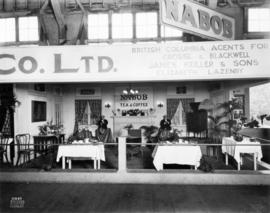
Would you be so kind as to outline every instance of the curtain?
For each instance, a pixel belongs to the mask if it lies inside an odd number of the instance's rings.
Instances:
[[[179,99],[167,99],[167,115],[168,119],[172,120],[172,119],[176,112],[180,101]]]
[[[74,133],[77,132],[78,128],[78,123],[82,121],[84,114],[87,104],[87,100],[75,100],[75,120]]]
[[[178,108],[177,108],[176,112],[173,117],[171,121],[172,123],[173,124],[177,126],[177,125],[181,125],[183,122],[182,123],[183,119],[183,111],[182,102],[179,100]]]
[[[177,114],[180,113],[182,113],[182,125],[186,123],[186,113],[190,111],[191,111],[190,104],[192,101],[193,103],[195,99],[193,98],[173,98],[171,99],[167,99],[167,113],[168,119],[170,119],[174,125],[180,124],[180,119],[181,115]],[[181,105],[180,103],[181,101]]]
[[[6,115],[7,111],[6,107],[4,107],[0,105],[0,131],[1,133],[4,126],[6,119]]]
[[[0,132],[1,132],[6,135],[11,135],[11,118],[10,111],[7,107],[6,109],[6,113],[3,118],[3,123],[1,127]]]
[[[88,121],[89,107],[90,109],[89,104],[87,100],[86,106],[82,117],[82,118],[80,122],[81,125],[88,125]]]
[[[184,99],[180,99],[180,100],[182,104],[183,109],[182,114],[183,112],[182,117],[183,121],[182,122],[184,125],[186,122],[186,113],[191,111],[190,103],[194,102],[196,100],[193,98],[182,98]]]
[[[95,99],[91,100],[88,100],[88,102],[90,106],[90,110],[91,114],[90,119],[91,117],[91,124],[97,124],[98,121],[101,115],[101,100],[99,99]]]

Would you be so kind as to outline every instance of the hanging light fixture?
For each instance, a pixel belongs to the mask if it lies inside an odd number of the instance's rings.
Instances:
[[[132,95],[137,94],[140,92],[136,89],[132,89],[130,86],[129,88],[123,90],[123,92],[122,90],[123,94],[128,95]]]
[[[217,3],[218,6],[220,7],[224,7],[228,5],[228,4],[227,0],[219,0]]]

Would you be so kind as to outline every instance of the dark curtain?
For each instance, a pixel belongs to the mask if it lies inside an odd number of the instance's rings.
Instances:
[[[193,98],[182,98],[184,99],[180,99],[180,100],[182,104],[183,110],[182,114],[183,112],[182,116],[183,122],[185,125],[186,121],[186,113],[191,111],[190,103],[194,102],[196,100]]]
[[[2,128],[3,129],[6,118],[6,111],[7,113],[6,107],[2,107],[0,104],[0,132],[2,132]]]
[[[176,112],[180,102],[180,99],[167,99],[167,115],[168,119],[172,120],[173,117]]]
[[[6,111],[2,118],[2,121],[0,125],[1,125],[0,128],[0,132],[1,132],[6,135],[12,135],[11,132],[11,114],[9,109],[7,108],[4,110]]]
[[[2,132],[4,134],[11,136],[11,137],[14,136],[14,120],[13,122],[14,114],[14,110],[16,103],[18,103],[16,98],[14,94],[13,93],[13,84],[1,84],[0,87],[0,132]]]
[[[87,100],[75,100],[75,120],[74,133],[77,132],[78,128],[78,123],[82,121],[84,114],[87,104]]]
[[[88,100],[91,112],[91,121],[92,119],[93,123],[90,124],[97,124],[98,121],[101,115],[101,100],[99,99],[95,99],[93,100]]]

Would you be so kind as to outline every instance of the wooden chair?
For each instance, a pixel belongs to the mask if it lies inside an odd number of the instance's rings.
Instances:
[[[207,152],[207,156],[211,156],[215,157],[218,161],[219,157],[219,151],[220,147],[215,145],[208,145],[206,150]],[[221,141],[215,138],[209,138],[207,139],[206,139],[205,143],[208,144],[219,144],[220,142]]]
[[[2,156],[5,156],[7,164],[8,163],[9,163],[7,152],[8,143],[9,139],[9,137],[2,135],[0,137],[0,155],[1,163],[3,163],[3,161],[4,157]]]
[[[142,140],[141,135],[141,129],[132,129],[128,130],[127,144],[132,143],[141,143]],[[140,152],[143,157],[143,155],[141,145],[142,144],[138,145],[128,145],[129,147],[127,149],[127,154],[131,157],[132,157],[139,154]]]
[[[28,134],[20,134],[16,135],[16,140],[18,147],[18,157],[17,161],[16,166],[18,166],[18,164],[22,156],[23,156],[23,163],[24,163],[31,160],[30,159],[31,153],[34,153],[34,149],[32,148],[30,148],[30,134],[26,133]]]

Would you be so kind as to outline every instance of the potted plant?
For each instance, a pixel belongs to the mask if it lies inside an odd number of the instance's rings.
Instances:
[[[46,124],[39,126],[40,133],[38,134],[41,135],[56,134],[54,135],[60,134],[63,130],[63,125],[61,124],[62,125],[53,124],[53,122],[52,121],[48,122]]]
[[[152,126],[142,126],[139,128],[143,130],[143,136],[145,137],[146,141],[146,143],[156,143],[157,141],[157,136],[159,128],[155,126],[151,125]],[[153,148],[155,146],[149,146],[149,148]]]
[[[229,131],[225,128],[224,127],[227,123],[227,121],[224,114],[220,115],[213,116],[209,115],[208,117],[211,122],[208,132],[209,132],[210,138],[211,136],[213,140],[219,142],[221,140],[222,136],[225,136],[228,132]]]
[[[269,115],[267,114],[263,114],[256,116],[261,120],[261,124],[262,126],[265,118],[268,122],[270,119],[270,113]]]

